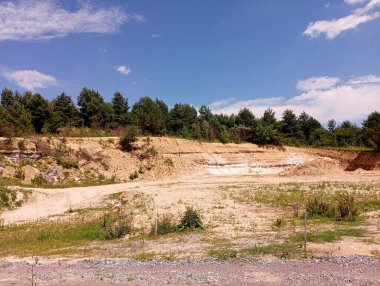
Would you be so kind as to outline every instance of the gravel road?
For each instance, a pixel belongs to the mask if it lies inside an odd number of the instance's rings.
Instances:
[[[346,285],[380,285],[380,260],[375,258],[356,256],[349,257],[324,257],[301,260],[285,260],[281,259],[269,260],[258,259],[222,261],[212,260],[187,260],[165,261],[160,260],[143,262],[128,260],[94,260],[77,262],[73,261],[57,262],[44,262],[36,266],[34,282],[38,285],[173,285]],[[31,263],[25,262],[16,262],[2,261],[0,265],[0,285],[31,285]]]

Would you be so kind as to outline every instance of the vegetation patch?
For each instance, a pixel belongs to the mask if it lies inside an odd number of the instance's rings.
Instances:
[[[343,237],[364,237],[366,232],[362,229],[354,228],[348,228],[346,229],[340,229],[308,233],[307,236],[307,241],[309,242],[320,243],[332,242],[342,240]],[[304,240],[304,233],[298,233],[290,239],[294,242],[298,243],[302,243]]]

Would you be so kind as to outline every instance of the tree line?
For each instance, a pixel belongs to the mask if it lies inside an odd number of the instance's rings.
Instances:
[[[250,142],[258,144],[285,144],[299,146],[361,147],[380,148],[380,113],[375,111],[364,120],[361,127],[347,120],[338,125],[334,119],[329,119],[327,129],[317,120],[305,112],[297,116],[292,110],[285,110],[280,120],[277,119],[273,110],[268,108],[261,118],[257,118],[248,108],[243,108],[236,114],[215,114],[205,105],[201,106],[198,110],[188,103],[176,103],[171,110],[163,100],[143,97],[130,106],[128,100],[119,92],[115,92],[111,102],[106,102],[99,92],[85,87],[81,91],[75,104],[70,96],[64,93],[49,101],[40,94],[28,91],[21,93],[6,88],[2,90],[0,110],[0,136],[6,137],[15,136],[23,136],[31,134],[56,134],[71,128],[89,128],[95,130],[120,130],[132,127],[138,128],[139,132],[156,136],[165,135],[179,136],[185,138],[207,141],[234,142]]]

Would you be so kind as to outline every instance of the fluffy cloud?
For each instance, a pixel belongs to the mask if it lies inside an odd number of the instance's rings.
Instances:
[[[119,73],[126,75],[130,74],[131,73],[131,69],[123,65],[119,65],[116,69]]]
[[[44,88],[52,86],[58,86],[59,84],[56,78],[50,75],[44,74],[35,70],[17,70],[13,71],[4,71],[0,74],[7,80],[13,82],[17,85],[25,89],[29,90],[33,90],[37,88]]]
[[[309,23],[308,28],[304,31],[304,35],[308,36],[312,38],[318,37],[324,33],[328,39],[333,39],[344,31],[357,28],[361,24],[368,22],[380,17],[380,13],[379,9],[380,5],[380,0],[345,0],[345,3],[352,5],[362,4],[362,6],[354,10],[352,14],[346,16],[341,18],[328,20],[323,20]]]
[[[237,100],[229,100],[224,103],[220,100],[217,104],[213,103],[210,106],[213,111],[217,113],[225,113],[227,114],[236,113],[242,108],[247,107],[253,111],[255,115],[262,116],[263,112],[269,107],[273,109],[278,117],[281,117],[282,113],[285,109],[291,109],[298,114],[305,111],[325,124],[331,117],[338,121],[351,120],[360,120],[375,110],[380,110],[380,77],[372,75],[357,77],[352,78],[348,81],[343,81],[333,77],[335,84],[331,84],[329,87],[325,86],[321,89],[319,84],[314,87],[306,90],[302,93],[289,99],[281,97],[276,97],[241,101]],[[316,82],[315,77],[301,82]],[[318,79],[329,79],[331,78],[322,77]]]
[[[92,33],[105,34],[114,33],[118,31],[121,25],[127,22],[140,22],[144,21],[144,17],[137,14],[129,14],[118,7],[113,7],[106,9],[95,9],[89,4],[83,5],[75,11],[67,10],[58,5],[58,1],[52,0],[46,0],[40,1],[34,0],[30,1],[24,0],[20,0],[15,2],[4,2],[0,3],[0,41],[13,40],[15,41],[20,40],[24,41],[50,39],[77,33]]]

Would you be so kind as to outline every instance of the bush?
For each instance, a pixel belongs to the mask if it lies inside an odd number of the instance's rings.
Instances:
[[[179,227],[180,230],[187,230],[199,228],[203,228],[203,224],[201,220],[199,211],[195,209],[195,208],[191,206],[187,206],[186,209],[186,210],[181,219]]]
[[[157,234],[160,235],[171,233],[176,231],[177,229],[177,227],[174,220],[172,215],[170,214],[166,214],[157,219]],[[155,221],[152,225],[150,234],[155,234],[156,232],[156,223]]]
[[[349,192],[344,192],[338,196],[337,203],[337,208],[339,215],[338,219],[341,220],[354,220],[359,214],[358,208],[355,205],[355,201],[354,196],[348,193]]]
[[[137,171],[134,172],[129,175],[129,178],[130,180],[134,180],[138,178],[139,176],[139,172]]]
[[[79,164],[77,160],[71,156],[65,157],[58,155],[57,155],[55,159],[56,159],[57,164],[61,166],[66,169],[75,168],[79,168]]]
[[[116,220],[109,225],[106,225],[106,239],[114,239],[121,238],[128,234],[132,233],[132,228],[133,218],[131,214],[127,214],[121,212],[117,214],[116,219]]]
[[[322,216],[324,216],[331,217],[335,215],[335,211],[334,210],[328,203],[321,201],[319,201],[316,197],[312,200],[309,199],[306,206],[306,210],[309,217]]]
[[[122,149],[129,152],[134,150],[134,148],[133,144],[137,139],[138,131],[135,127],[131,127],[126,130],[126,132],[122,138],[120,138],[120,143],[122,147]]]

